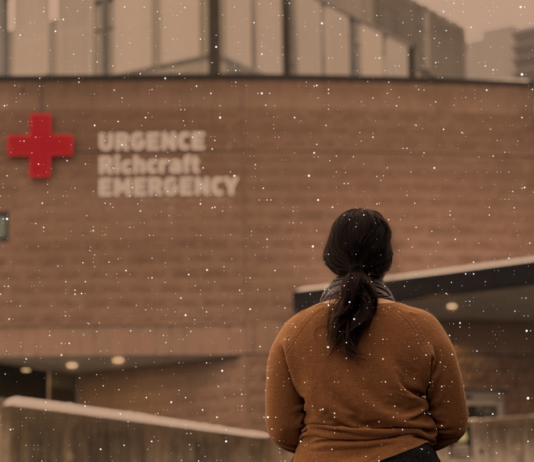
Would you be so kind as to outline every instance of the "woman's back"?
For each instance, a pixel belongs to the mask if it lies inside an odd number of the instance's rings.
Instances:
[[[272,439],[283,448],[296,453],[294,462],[342,462],[377,461],[397,456],[395,460],[413,460],[413,451],[419,461],[436,461],[435,451],[459,439],[466,430],[467,411],[459,367],[450,341],[438,321],[426,312],[397,303],[382,279],[392,266],[393,252],[391,243],[392,231],[387,221],[378,211],[359,209],[346,210],[334,221],[323,252],[324,264],[337,276],[322,295],[325,301],[293,317],[282,329],[272,346],[268,361],[266,396],[266,425]]]
[[[328,337],[329,307],[328,302],[316,305],[296,315],[283,327],[274,343],[269,357],[267,375],[266,421],[269,433],[278,444],[291,451],[297,451],[293,462],[314,461],[378,461],[417,447],[428,442],[438,449],[454,442],[465,432],[467,420],[464,391],[454,350],[446,334],[436,318],[421,310],[393,302],[380,303],[369,327],[358,342],[358,358],[352,359],[344,352],[344,348],[334,348]]]

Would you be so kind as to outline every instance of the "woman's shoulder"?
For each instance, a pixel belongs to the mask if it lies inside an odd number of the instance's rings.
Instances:
[[[389,321],[396,324],[398,329],[398,323],[409,325],[419,335],[423,337],[443,336],[444,330],[437,318],[427,311],[397,302],[379,304],[378,319],[389,319]]]
[[[296,314],[287,321],[281,329],[277,337],[286,347],[293,343],[294,340],[304,328],[311,325],[315,325],[317,321],[323,324],[326,317],[327,319],[329,306],[328,302],[322,302],[301,311]]]
[[[379,308],[391,315],[404,318],[405,319],[418,324],[422,323],[423,324],[439,324],[439,321],[429,312],[422,309],[396,302],[390,302],[388,303],[383,303],[379,304]]]

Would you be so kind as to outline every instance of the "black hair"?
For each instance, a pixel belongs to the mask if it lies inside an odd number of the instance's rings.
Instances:
[[[391,267],[393,255],[391,244],[391,230],[388,223],[378,211],[357,208],[345,211],[333,223],[323,254],[325,264],[338,277],[342,278],[341,293],[338,299],[331,303],[328,330],[328,337],[335,347],[343,345],[349,358],[357,358],[358,354],[357,346],[359,340],[370,324],[377,310],[377,294],[372,280],[380,280]]]

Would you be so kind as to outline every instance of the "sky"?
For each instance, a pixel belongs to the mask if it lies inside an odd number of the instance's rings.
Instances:
[[[534,3],[530,0],[414,0],[419,4],[464,28],[466,43],[474,43],[482,40],[485,32],[510,27],[514,27],[518,29],[534,28]]]

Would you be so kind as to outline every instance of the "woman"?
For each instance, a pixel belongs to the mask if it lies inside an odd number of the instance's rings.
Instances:
[[[320,303],[297,314],[284,325],[272,346],[268,360],[266,390],[266,425],[271,438],[281,447],[296,454],[292,462],[312,462],[439,461],[435,451],[455,442],[465,433],[467,425],[467,410],[461,377],[455,353],[447,335],[437,320],[427,312],[395,302],[382,280],[392,263],[391,231],[387,222],[378,211],[351,208],[339,216],[333,224],[324,252],[324,263],[337,277],[323,295]]]

